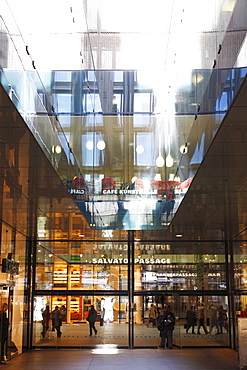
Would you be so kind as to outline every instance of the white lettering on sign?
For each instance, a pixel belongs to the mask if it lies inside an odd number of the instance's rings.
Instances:
[[[81,195],[85,194],[85,190],[83,189],[70,189],[70,193],[73,194],[77,194]]]
[[[154,194],[154,195],[157,194],[157,191],[153,190],[154,191],[137,190],[127,189],[103,189],[102,192],[103,195],[133,195]]]
[[[128,259],[126,258],[93,258],[92,261],[93,264],[128,264]],[[134,263],[137,264],[166,264],[170,263],[170,259],[168,258],[135,258]]]
[[[93,250],[97,251],[108,250],[117,250],[121,251],[125,250],[126,252],[128,249],[128,245],[126,244],[113,244],[98,244],[93,246]],[[135,246],[135,250],[145,251],[152,250],[157,250],[168,251],[171,249],[169,244],[160,245],[146,244],[138,244],[136,245]]]

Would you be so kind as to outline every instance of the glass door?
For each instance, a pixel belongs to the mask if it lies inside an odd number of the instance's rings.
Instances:
[[[158,326],[159,318],[165,311],[171,311],[175,318],[174,330],[172,330],[172,341],[173,347],[181,348],[192,347],[229,347],[229,317],[227,296],[220,295],[181,295],[181,293],[166,293],[154,294],[150,291],[143,295],[134,297],[134,310],[133,314],[134,326],[134,347],[141,347],[158,348],[161,344],[161,334],[157,327]]]
[[[127,296],[101,295],[87,295],[65,296],[36,296],[34,300],[34,324],[33,347],[71,347],[80,348],[95,347],[101,344],[111,344],[120,347],[128,347],[128,310]],[[96,312],[94,325],[90,324],[87,320],[89,312],[93,305]],[[58,323],[55,322],[56,314],[60,319],[60,324],[58,329]]]

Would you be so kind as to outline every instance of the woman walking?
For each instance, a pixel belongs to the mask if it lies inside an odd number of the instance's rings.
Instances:
[[[92,336],[92,331],[94,330],[95,335],[97,335],[97,331],[95,327],[95,324],[97,316],[97,312],[92,304],[90,307],[89,313],[87,319],[88,323],[89,321],[90,337]]]

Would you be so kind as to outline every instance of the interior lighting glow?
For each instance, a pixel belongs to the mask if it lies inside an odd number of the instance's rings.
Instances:
[[[144,147],[142,145],[138,145],[136,148],[136,152],[139,154],[143,154],[144,152]]]
[[[95,349],[92,350],[92,353],[95,354],[117,354],[118,352],[118,350],[117,345],[113,344],[103,344],[101,345],[97,345]]]
[[[60,154],[62,150],[61,151],[61,146],[60,145],[56,145],[55,150],[56,153],[59,154]]]
[[[94,145],[93,141],[89,141],[91,140],[87,141],[86,146],[87,149],[89,150],[93,150],[94,146]]]
[[[104,150],[106,146],[105,142],[102,140],[100,140],[97,144],[97,148],[100,150]]]
[[[181,145],[180,149],[180,153],[183,154],[187,154],[188,150],[188,147],[184,145]]]
[[[174,162],[174,161],[170,154],[166,157],[166,167],[172,167]]]
[[[156,166],[160,168],[164,166],[165,162],[163,157],[160,155],[159,155],[156,160]]]

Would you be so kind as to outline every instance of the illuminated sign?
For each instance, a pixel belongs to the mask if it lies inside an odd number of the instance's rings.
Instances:
[[[159,244],[155,245],[151,244],[137,244],[139,245],[135,245],[135,250],[145,251],[150,250],[154,250],[158,251],[160,250],[165,251],[169,251],[170,249],[170,245],[168,244],[161,245]],[[93,250],[112,250],[127,251],[128,249],[128,245],[126,244],[107,244],[109,245],[102,244],[98,244],[93,247]]]
[[[93,264],[128,264],[128,259],[126,258],[93,258],[92,261]],[[170,259],[162,258],[135,258],[134,263],[137,264],[165,264],[170,263]]]
[[[81,195],[85,194],[85,190],[83,189],[70,189],[70,193],[73,194],[77,194]]]
[[[102,189],[102,194],[105,195],[138,195],[149,194],[147,195],[153,194],[157,194],[157,191],[153,190],[155,191],[136,190],[128,189],[104,189],[103,191]]]

